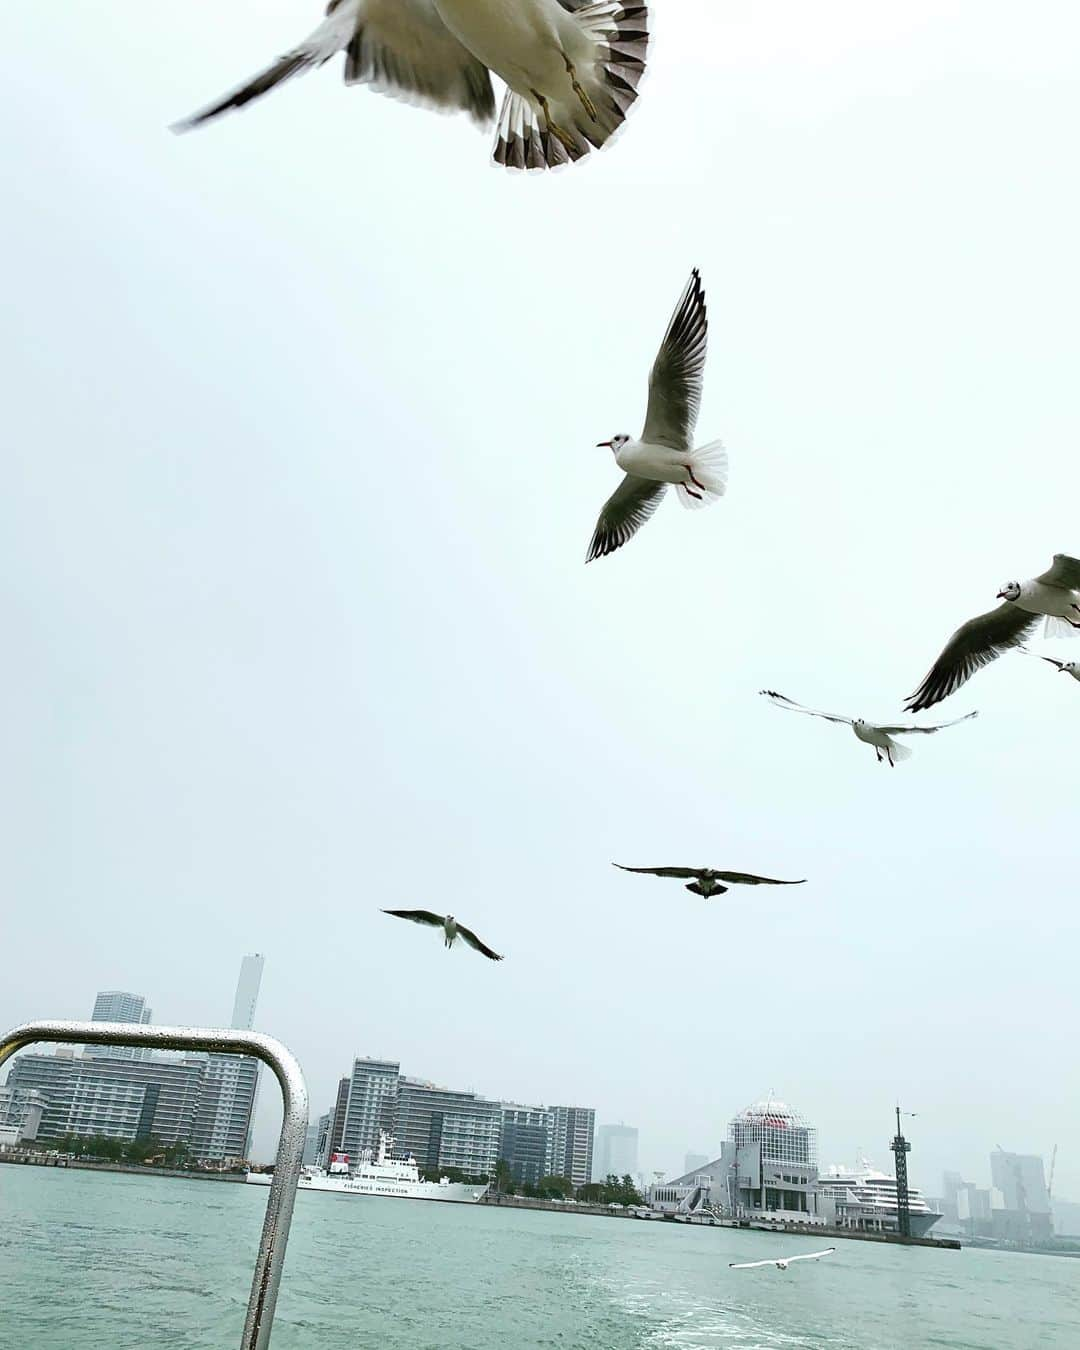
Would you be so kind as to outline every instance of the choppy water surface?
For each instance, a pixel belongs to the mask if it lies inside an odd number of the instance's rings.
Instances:
[[[934,1252],[843,1241],[827,1260],[780,1271],[731,1272],[726,1264],[821,1244],[763,1234],[466,1206],[304,1194],[298,1196],[273,1341],[274,1350],[399,1350],[510,1350],[514,1347],[706,1350],[916,1350],[1026,1350],[1080,1346],[1080,1261],[972,1251]],[[0,1165],[0,1346],[33,1350],[151,1350],[234,1350],[238,1345],[266,1192],[252,1187]]]

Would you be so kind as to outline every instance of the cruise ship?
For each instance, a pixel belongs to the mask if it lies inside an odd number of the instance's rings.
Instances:
[[[330,1192],[340,1194],[428,1200],[461,1203],[478,1203],[489,1186],[451,1182],[446,1176],[435,1182],[422,1180],[417,1163],[412,1155],[396,1158],[392,1154],[394,1137],[380,1132],[378,1154],[373,1160],[370,1149],[363,1151],[355,1167],[351,1167],[347,1155],[333,1153],[328,1171],[317,1167],[304,1167],[299,1178],[298,1190]],[[248,1172],[245,1179],[248,1183],[269,1186],[272,1181],[272,1174]]]
[[[898,1232],[898,1209],[895,1178],[875,1169],[868,1159],[860,1158],[854,1168],[834,1165],[818,1176],[818,1212],[836,1227],[863,1231]],[[942,1216],[931,1208],[919,1190],[909,1185],[910,1232],[913,1237],[923,1237]]]

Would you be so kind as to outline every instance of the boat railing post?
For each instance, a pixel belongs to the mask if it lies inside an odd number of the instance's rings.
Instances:
[[[267,1203],[240,1350],[268,1350],[275,1307],[300,1171],[308,1121],[308,1093],[299,1063],[287,1048],[274,1038],[252,1031],[95,1022],[61,1021],[36,1021],[17,1026],[0,1040],[0,1065],[22,1048],[40,1042],[127,1046],[187,1050],[213,1054],[246,1055],[258,1058],[273,1070],[282,1092],[283,1114],[274,1174]]]

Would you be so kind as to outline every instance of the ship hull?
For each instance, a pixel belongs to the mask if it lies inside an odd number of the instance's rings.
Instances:
[[[478,1203],[486,1191],[487,1186],[471,1186],[463,1183],[407,1182],[374,1182],[336,1177],[312,1177],[301,1175],[298,1186],[298,1191],[315,1191],[342,1195],[384,1198],[423,1200],[447,1203]],[[248,1184],[270,1186],[273,1175],[266,1173],[248,1173],[245,1179]]]

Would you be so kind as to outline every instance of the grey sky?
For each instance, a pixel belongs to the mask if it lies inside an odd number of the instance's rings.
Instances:
[[[1080,19],[1072,3],[911,0],[900,13],[850,0],[656,4],[652,70],[631,125],[613,148],[559,175],[519,179],[488,166],[490,141],[461,118],[440,118],[341,84],[338,62],[200,133],[174,139],[166,125],[253,72],[317,21],[318,5],[266,0],[159,7],[106,0],[56,10],[23,0],[0,15],[5,491],[0,495],[5,939],[0,1022],[88,1014],[97,988],[145,991],[159,1021],[225,1021],[242,952],[268,956],[257,1025],[287,1041],[304,1063],[317,1112],[355,1052],[399,1057],[408,1072],[518,1100],[596,1103],[599,1117],[639,1125],[642,1164],[678,1171],[686,1149],[715,1150],[732,1112],[772,1088],[820,1126],[823,1160],[884,1152],[895,1097],[919,1111],[914,1178],[933,1191],[945,1165],[984,1177],[992,1146],[1044,1152],[1076,1132],[1076,750],[1080,689],[1037,661],[1002,659],[937,711],[981,719],[915,745],[915,759],[891,772],[842,729],[784,715],[755,696],[764,684],[820,708],[893,717],[956,625],[991,605],[1001,582],[1042,572],[1055,550],[1080,554],[1076,129]],[[648,365],[691,265],[703,269],[712,326],[699,438],[724,437],[732,459],[729,496],[706,513],[683,513],[673,495],[626,550],[585,568],[583,551],[617,470],[596,441],[640,428]],[[617,873],[610,862],[707,863],[811,880],[804,888],[736,892],[707,906],[672,883]],[[508,957],[498,967],[377,912],[386,905],[449,908]],[[1080,1197],[1080,1154],[1062,1147],[1057,1190]],[[263,1089],[261,1152],[273,1133],[272,1090]]]

